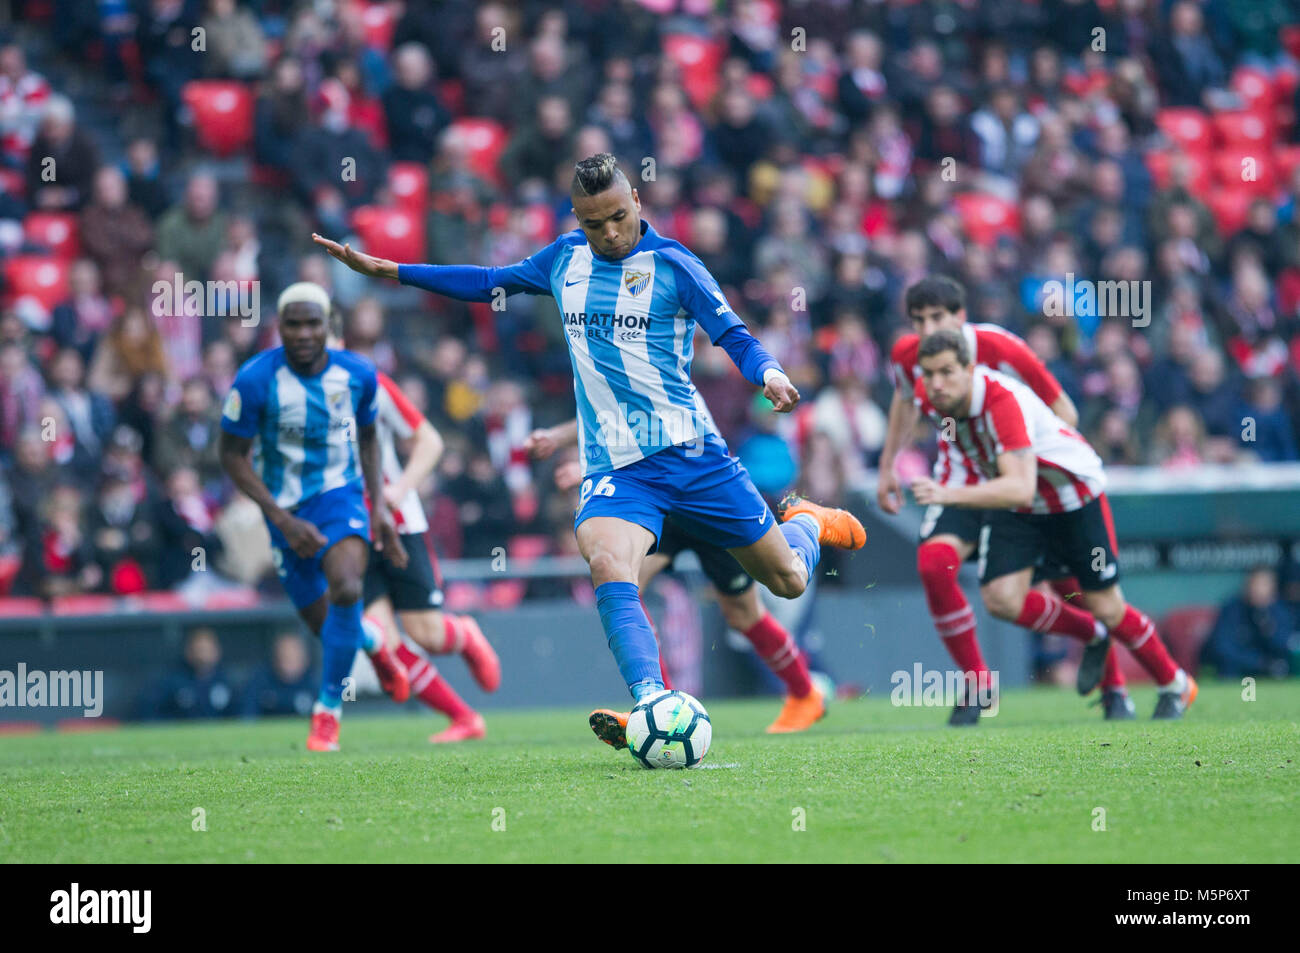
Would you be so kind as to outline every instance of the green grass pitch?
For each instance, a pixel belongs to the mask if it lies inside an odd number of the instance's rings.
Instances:
[[[687,772],[647,771],[590,737],[583,710],[494,713],[486,741],[436,749],[424,740],[443,721],[406,715],[344,718],[341,754],[315,755],[305,752],[306,719],[128,728],[108,732],[0,737],[0,859],[12,862],[439,862],[622,861],[963,862],[1292,862],[1300,853],[1300,683],[1259,682],[1256,701],[1243,701],[1241,686],[1206,684],[1185,722],[1151,723],[1152,689],[1135,691],[1141,721],[1109,724],[1070,692],[1053,689],[1007,692],[1000,713],[973,729],[948,729],[944,709],[893,707],[883,698],[840,704],[806,735],[773,737],[762,732],[778,706],[777,700],[710,703],[716,738],[704,768]]]

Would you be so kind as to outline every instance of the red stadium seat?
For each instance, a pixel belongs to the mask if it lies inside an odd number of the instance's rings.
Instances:
[[[450,128],[465,137],[469,154],[469,164],[474,171],[498,185],[503,184],[498,163],[507,141],[506,129],[499,123],[490,119],[478,117],[470,117],[455,120]]]
[[[1276,170],[1271,151],[1262,149],[1257,152],[1236,150],[1220,152],[1214,158],[1212,166],[1216,179],[1224,189],[1244,191],[1252,195],[1270,196],[1277,188]],[[1254,178],[1245,178],[1248,174]]]
[[[21,171],[5,167],[0,167],[0,193],[21,196],[25,194],[25,178]]]
[[[1277,171],[1277,180],[1284,187],[1289,187],[1290,182],[1296,168],[1300,166],[1300,145],[1289,145],[1280,147],[1274,152],[1274,164]]]
[[[362,19],[366,45],[384,52],[391,50],[396,24],[393,7],[389,3],[377,2],[364,5]]]
[[[32,212],[24,220],[24,236],[28,243],[45,248],[47,252],[62,260],[74,260],[80,253],[78,218],[74,213],[52,212]]]
[[[418,214],[423,214],[428,204],[428,171],[425,165],[417,162],[393,162],[388,171],[388,185],[395,203]]]
[[[1168,188],[1171,180],[1171,165],[1175,155],[1180,155],[1192,166],[1190,189],[1198,194],[1202,194],[1210,188],[1213,179],[1207,155],[1193,152],[1180,153],[1168,150],[1153,150],[1145,153],[1145,162],[1158,189]]]
[[[726,50],[722,43],[690,34],[669,34],[662,39],[663,53],[681,69],[682,87],[695,108],[703,108],[712,99],[720,84],[720,73]]]
[[[1291,25],[1281,28],[1280,35],[1283,47],[1288,51],[1293,58],[1300,60],[1300,25]]]
[[[412,263],[423,262],[425,258],[426,237],[423,223],[420,217],[408,209],[390,207],[364,206],[355,210],[352,216],[352,225],[357,231],[362,249],[368,254],[402,263]]]
[[[1173,141],[1192,151],[1206,151],[1214,145],[1214,134],[1209,118],[1198,109],[1187,107],[1172,107],[1159,110],[1156,116],[1157,127]]]
[[[45,612],[45,605],[43,601],[37,598],[25,597],[7,597],[0,599],[0,618],[25,617],[42,616]]]
[[[201,80],[187,83],[182,90],[182,99],[192,112],[196,136],[200,147],[219,156],[226,157],[245,150],[253,141],[254,101],[252,92],[240,82],[217,80]]]
[[[966,232],[970,239],[981,245],[991,245],[1002,235],[1019,235],[1019,210],[1013,202],[986,193],[965,193],[955,196],[954,202]]]
[[[55,616],[106,615],[114,614],[119,607],[118,596],[106,594],[78,594],[56,597],[52,602],[52,611]]]
[[[1175,661],[1193,675],[1198,671],[1201,650],[1208,638],[1218,617],[1219,609],[1214,606],[1194,606],[1171,611],[1160,622],[1157,629]]]
[[[69,264],[64,261],[53,257],[34,255],[19,255],[5,261],[3,269],[5,286],[3,300],[6,305],[12,306],[24,298],[34,299],[48,311],[67,298]]]
[[[1236,150],[1257,150],[1269,148],[1273,133],[1272,118],[1268,110],[1256,110],[1252,109],[1216,113],[1213,117],[1213,125],[1223,147]]]
[[[1256,67],[1240,66],[1233,73],[1230,83],[1230,88],[1245,100],[1249,108],[1270,108],[1275,100],[1276,89],[1273,75],[1267,71]]]
[[[1246,190],[1221,188],[1212,190],[1203,196],[1213,215],[1220,234],[1224,236],[1232,235],[1241,229],[1247,218],[1250,203],[1255,197]]]

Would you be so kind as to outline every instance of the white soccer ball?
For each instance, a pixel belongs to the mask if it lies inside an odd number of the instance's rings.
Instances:
[[[712,728],[709,716],[698,700],[681,691],[669,690],[646,697],[631,710],[626,730],[626,739],[632,756],[645,768],[696,768],[707,754],[711,742]]]

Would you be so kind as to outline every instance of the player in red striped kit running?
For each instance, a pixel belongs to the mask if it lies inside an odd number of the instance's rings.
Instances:
[[[1086,440],[1073,428],[1065,425],[1025,384],[975,363],[968,342],[959,330],[941,330],[923,339],[917,354],[923,377],[916,387],[917,404],[941,432],[947,454],[976,478],[973,482],[944,484],[928,478],[917,479],[910,487],[919,504],[991,510],[988,531],[981,543],[982,590],[988,603],[999,602],[1005,611],[1023,612],[1029,599],[1034,568],[1044,556],[1067,566],[1080,581],[1082,603],[1116,640],[1126,645],[1159,686],[1154,719],[1180,719],[1197,694],[1196,681],[1173,661],[1149,618],[1125,602],[1120,586],[1113,526],[1104,493],[1105,481],[1102,463]],[[1111,641],[1108,636],[1088,645],[1083,664],[1099,668]]]
[[[897,454],[915,428],[919,415],[913,391],[921,375],[917,355],[922,337],[944,328],[960,332],[978,363],[1018,377],[1068,426],[1078,422],[1075,407],[1054,377],[1021,338],[991,324],[967,324],[963,286],[946,276],[931,276],[908,287],[904,305],[915,332],[900,337],[891,352],[891,370],[895,384],[886,439],[879,465],[878,503],[887,514],[898,514],[902,505],[901,488],[893,468]],[[989,673],[978,644],[974,612],[957,582],[961,563],[974,557],[987,519],[977,510],[930,506],[923,517],[916,562],[935,627],[949,653],[973,683]],[[995,602],[998,616],[1037,632],[1057,634],[1088,642],[1098,636],[1098,624],[1074,604],[1073,598],[1080,590],[1078,582],[1052,567],[1045,567],[1055,592],[1034,590],[1022,612],[1006,615],[1004,605]],[[1100,678],[1103,712],[1107,718],[1132,718],[1132,708],[1114,652],[1106,654]],[[941,444],[934,479],[943,484],[973,482],[977,477],[963,468],[962,460]],[[978,723],[980,708],[975,705],[957,704],[949,724],[966,725]],[[1090,692],[1097,682],[1086,670],[1078,685],[1082,693]]]
[[[411,691],[427,706],[446,715],[452,721],[446,729],[429,737],[433,744],[483,738],[486,732],[484,718],[468,704],[441,675],[434,664],[401,641],[401,629],[429,655],[461,654],[477,684],[487,693],[498,689],[501,663],[473,617],[442,612],[441,575],[427,537],[428,523],[416,488],[434,469],[443,449],[442,437],[386,374],[378,373],[376,426],[384,481],[384,496],[409,559],[403,571],[371,556],[363,587],[364,618],[381,629],[388,648],[405,668]],[[411,442],[406,466],[402,465],[395,450],[397,441]]]

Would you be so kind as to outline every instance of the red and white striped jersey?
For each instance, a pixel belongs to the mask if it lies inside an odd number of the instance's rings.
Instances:
[[[960,330],[976,363],[1003,373],[1028,385],[1044,404],[1050,407],[1063,393],[1060,384],[1029,346],[1018,336],[994,324],[966,322]],[[896,387],[905,386],[915,394],[922,376],[918,358],[920,339],[916,333],[908,333],[896,341],[891,353],[891,370]],[[934,480],[940,483],[971,484],[979,481],[979,475],[969,471],[965,461],[952,445],[941,441],[933,472]]]
[[[388,485],[400,479],[403,468],[396,451],[396,440],[410,438],[425,418],[401,391],[392,379],[382,372],[378,372],[376,431],[379,443],[384,483]],[[403,498],[400,505],[394,512],[394,521],[399,534],[422,534],[428,530],[428,522],[417,491],[412,488]]]
[[[930,403],[923,382],[916,383],[916,396],[921,409],[939,429],[941,445],[950,451],[939,459],[958,458],[964,474],[963,481],[937,480],[942,483],[959,482],[974,484],[998,477],[998,455],[1030,447],[1037,458],[1037,490],[1033,505],[1018,511],[1038,514],[1070,512],[1081,508],[1105,491],[1103,463],[1081,434],[1058,418],[1030,388],[1008,376],[979,365],[974,370],[969,416],[953,419],[951,440],[945,434],[945,416]]]
[[[25,158],[35,137],[43,111],[51,93],[51,89],[47,81],[39,74],[28,71],[15,82],[7,76],[0,76],[0,149],[9,159],[20,160]]]

